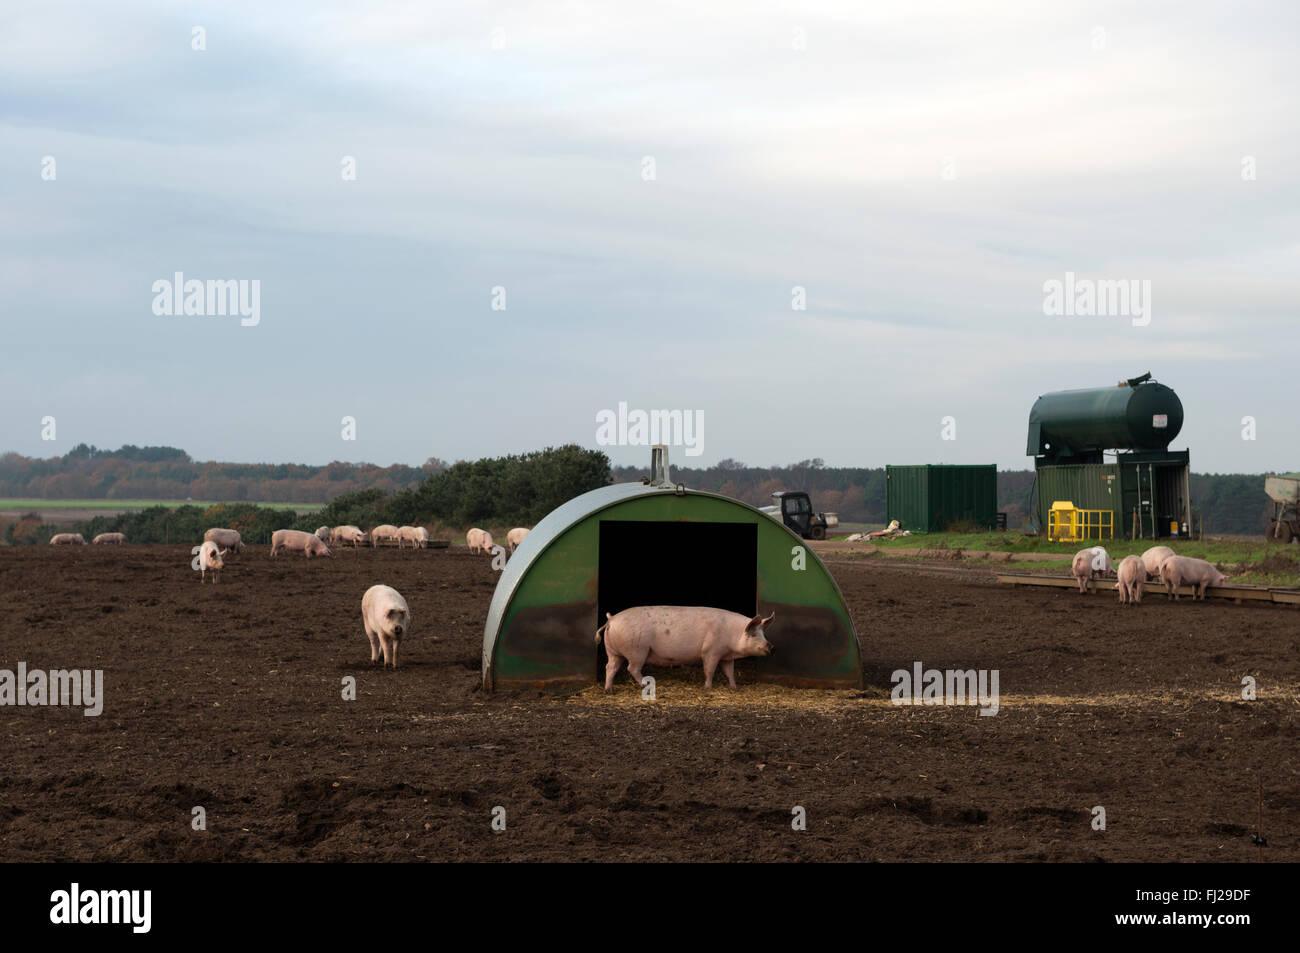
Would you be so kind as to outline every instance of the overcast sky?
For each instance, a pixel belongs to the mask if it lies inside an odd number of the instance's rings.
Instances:
[[[1300,20],[1295,3],[692,2],[67,4],[45,1],[0,7],[0,298],[5,358],[0,376],[0,449],[53,457],[79,443],[180,445],[198,459],[323,463],[336,459],[390,463],[500,455],[569,442],[595,447],[597,413],[626,405],[703,414],[702,453],[672,462],[704,466],[728,457],[763,466],[821,456],[830,466],[979,462],[1024,469],[1027,412],[1044,391],[1104,385],[1148,371],[1180,394],[1188,420],[1176,442],[1200,472],[1300,469],[1300,95],[1296,78]],[[154,285],[174,276],[260,282],[259,324],[244,327],[238,315],[156,315]],[[1149,281],[1146,315],[1045,315],[1045,282]],[[606,447],[615,463],[643,463],[647,449]],[[1242,440],[1243,417],[1255,418],[1256,440]],[[355,417],[355,441],[343,440],[343,417]],[[55,417],[56,439],[42,440],[44,417]],[[956,440],[943,440],[943,418],[954,417]]]

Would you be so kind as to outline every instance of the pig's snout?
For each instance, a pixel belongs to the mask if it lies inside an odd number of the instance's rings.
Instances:
[[[403,635],[404,629],[402,625],[396,625],[394,628],[394,634],[399,637]]]

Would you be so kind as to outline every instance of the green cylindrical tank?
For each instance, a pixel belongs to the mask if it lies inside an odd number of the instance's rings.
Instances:
[[[1183,407],[1175,392],[1167,386],[1149,380],[1136,384],[1125,382],[1113,387],[1054,392],[1040,396],[1031,409],[1026,454],[1056,459],[1098,454],[1105,450],[1163,450],[1175,439],[1183,423]]]

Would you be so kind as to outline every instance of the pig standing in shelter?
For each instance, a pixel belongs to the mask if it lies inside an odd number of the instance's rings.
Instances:
[[[710,607],[646,606],[626,609],[615,615],[607,614],[607,623],[597,632],[596,643],[600,644],[603,635],[608,658],[605,691],[610,692],[616,675],[625,660],[631,676],[639,687],[644,664],[671,666],[703,663],[706,688],[712,689],[713,675],[720,665],[733,690],[737,688],[734,673],[734,659],[770,655],[773,647],[766,639],[764,629],[775,619],[775,612],[765,618],[757,615],[751,619],[737,613]]]

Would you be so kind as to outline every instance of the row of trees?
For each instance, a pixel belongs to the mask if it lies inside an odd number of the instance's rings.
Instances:
[[[618,467],[611,472],[606,454],[571,445],[518,455],[447,464],[433,457],[421,468],[334,463],[324,467],[247,464],[196,464],[176,448],[125,448],[111,453],[82,445],[66,458],[34,460],[10,453],[0,459],[0,496],[42,496],[2,481],[20,471],[45,471],[48,485],[79,478],[111,491],[122,484],[108,480],[122,468],[151,467],[162,484],[192,475],[185,468],[215,468],[186,484],[188,497],[234,501],[222,506],[157,507],[119,516],[97,517],[85,524],[85,534],[122,530],[134,542],[191,540],[197,526],[228,525],[241,530],[250,542],[266,542],[276,528],[315,529],[319,524],[371,526],[378,524],[531,525],[571,497],[613,481],[630,482],[649,475],[642,467]],[[808,491],[817,510],[838,512],[843,523],[883,523],[886,518],[884,468],[828,468],[820,458],[785,466],[753,467],[728,459],[708,468],[674,468],[673,478],[693,488],[713,491],[759,506],[769,504],[774,490]],[[1190,489],[1207,533],[1262,533],[1272,512],[1260,476],[1193,474]],[[1035,473],[1026,470],[998,472],[998,505],[1015,529],[1030,512]],[[47,541],[49,532],[31,515],[4,531],[10,542]],[[238,502],[256,489],[259,502],[319,502],[326,505],[296,513]],[[81,484],[48,498],[97,498]],[[158,498],[156,493],[116,493],[117,498]],[[220,473],[233,473],[227,485]]]
[[[4,529],[7,543],[46,543],[54,532],[81,532],[88,540],[102,532],[122,532],[131,543],[199,542],[207,528],[221,526],[238,529],[247,544],[268,544],[274,530],[286,528],[314,531],[318,526],[354,524],[367,529],[379,524],[531,525],[569,499],[610,482],[609,460],[604,453],[570,445],[525,454],[459,463],[428,475],[420,485],[393,493],[377,487],[340,495],[322,508],[299,512],[247,503],[231,503],[208,506],[153,507],[133,512],[95,517],[79,525],[44,525],[38,514],[30,514]]]
[[[398,464],[389,467],[336,461],[324,466],[195,462],[179,448],[125,446],[113,452],[82,444],[63,457],[43,459],[8,453],[0,457],[0,497],[69,500],[91,499],[249,501],[287,503],[325,503],[343,494],[371,488],[394,492],[414,486],[446,465],[432,457],[422,468]]]

